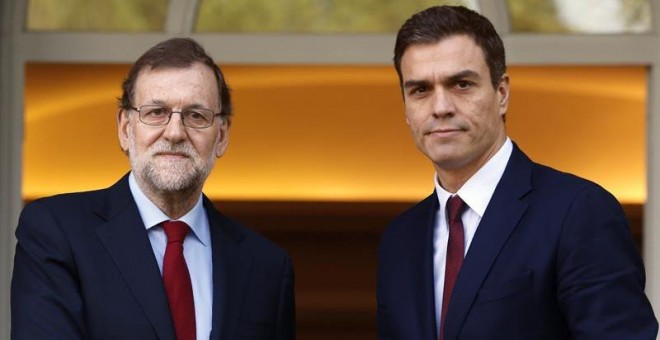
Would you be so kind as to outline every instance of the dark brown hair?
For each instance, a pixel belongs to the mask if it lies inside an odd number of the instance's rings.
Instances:
[[[230,91],[223,74],[221,70],[203,48],[202,46],[192,39],[188,38],[173,38],[159,43],[151,48],[142,55],[133,65],[122,85],[123,92],[118,104],[121,109],[128,110],[133,106],[132,102],[135,92],[135,84],[138,76],[141,71],[146,68],[152,69],[163,68],[185,68],[190,66],[196,62],[202,63],[212,69],[216,79],[219,92],[219,102],[221,106],[221,114],[229,123],[232,115],[232,108]]]
[[[470,36],[482,50],[490,72],[491,81],[494,88],[498,86],[501,77],[506,72],[505,53],[503,43],[492,24],[487,18],[471,10],[461,6],[434,6],[415,14],[404,23],[398,32],[394,52],[394,65],[402,85],[401,60],[407,48],[412,45],[419,44],[429,44],[436,43],[449,36],[464,35]]]

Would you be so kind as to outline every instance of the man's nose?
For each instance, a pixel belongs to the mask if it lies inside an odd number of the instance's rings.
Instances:
[[[183,124],[182,114],[179,112],[172,112],[169,123],[165,126],[165,130],[163,136],[167,139],[175,142],[180,140],[185,139],[186,135],[185,127]]]
[[[455,114],[455,105],[453,96],[445,90],[439,89],[433,93],[432,114],[436,117],[440,117]]]

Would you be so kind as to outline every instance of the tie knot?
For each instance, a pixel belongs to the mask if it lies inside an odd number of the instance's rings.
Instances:
[[[448,199],[447,204],[447,209],[449,221],[453,221],[460,220],[462,214],[466,207],[465,203],[458,195],[454,195]]]
[[[173,242],[177,242],[182,243],[189,230],[188,226],[185,222],[179,221],[165,221],[162,225],[167,237],[169,243]]]

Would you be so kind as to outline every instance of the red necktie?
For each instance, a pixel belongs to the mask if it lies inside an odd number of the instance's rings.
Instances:
[[[167,237],[167,244],[164,257],[163,266],[163,279],[168,298],[170,309],[173,319],[176,336],[176,340],[192,340],[196,339],[196,330],[194,304],[192,288],[189,272],[183,254],[183,242],[189,230],[188,225],[180,221],[165,221],[162,225]]]
[[[466,205],[460,197],[456,195],[449,198],[447,202],[447,212],[449,228],[449,235],[447,247],[445,276],[442,305],[440,335],[440,339],[443,339],[444,329],[444,324],[447,312],[455,282],[463,262],[464,256],[464,231],[461,217]]]

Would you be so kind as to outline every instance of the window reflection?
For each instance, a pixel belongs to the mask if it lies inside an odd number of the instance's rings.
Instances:
[[[196,29],[200,32],[275,32],[298,33],[363,33],[396,32],[403,22],[412,14],[427,7],[444,4],[461,5],[477,10],[477,0],[459,0],[442,1],[434,0],[281,0],[277,1],[267,0],[201,0]]]
[[[162,31],[165,22],[168,0],[116,0],[112,1],[102,0],[29,0],[27,18],[27,31],[121,31],[130,32],[153,31]]]
[[[633,33],[646,33],[651,31],[651,5],[649,0],[512,0],[508,0],[508,7],[511,18],[513,32],[567,33],[608,34]]]

